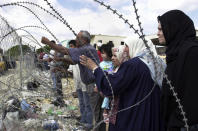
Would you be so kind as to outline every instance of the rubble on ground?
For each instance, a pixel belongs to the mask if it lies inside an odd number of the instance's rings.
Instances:
[[[78,104],[78,99],[73,98],[72,94],[75,90],[73,86],[73,78],[62,79],[63,91],[64,95],[65,107],[57,107],[50,103],[55,99],[52,87],[52,82],[50,78],[49,72],[41,72],[34,70],[30,76],[26,76],[23,81],[23,87],[19,89],[20,80],[19,73],[12,74],[8,72],[4,75],[0,77],[0,81],[5,82],[12,78],[14,79],[13,83],[9,83],[10,87],[6,87],[6,85],[2,86],[0,94],[1,98],[0,99],[1,104],[0,109],[0,114],[2,117],[5,111],[6,113],[5,118],[0,120],[0,130],[13,131],[38,131],[47,130],[52,131],[50,130],[67,131],[83,131],[82,126],[78,124],[78,120],[80,115]],[[5,104],[10,96],[14,96],[16,98],[20,101],[19,107],[15,110],[11,111],[6,108],[8,105]],[[27,85],[28,82],[32,82],[34,79],[40,83],[36,89],[32,90],[28,90]],[[9,101],[11,107],[13,103]]]

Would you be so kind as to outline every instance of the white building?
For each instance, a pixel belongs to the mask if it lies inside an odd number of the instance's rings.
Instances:
[[[98,34],[100,35],[91,35],[91,43],[92,45],[97,43],[98,41],[102,41],[102,44],[105,44],[109,42],[110,41],[112,41],[114,44],[114,46],[122,45],[120,44],[123,43],[125,38],[127,37],[123,36],[116,36],[104,35]],[[166,47],[163,46],[159,44],[159,43],[158,39],[157,34],[153,34],[155,35],[150,35],[146,36],[146,38],[151,39],[154,45],[156,45],[156,47],[158,54],[163,55],[164,55],[165,49]],[[196,32],[197,40],[198,38],[198,30],[197,28]]]
[[[97,43],[98,41],[102,41],[102,44],[105,44],[111,41],[112,42],[114,43],[114,47],[115,46],[121,45],[121,43],[124,43],[124,39],[127,37],[123,36],[116,36],[104,35],[98,34],[100,35],[91,35],[91,43],[92,45]]]

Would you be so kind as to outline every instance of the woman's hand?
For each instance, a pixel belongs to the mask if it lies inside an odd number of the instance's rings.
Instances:
[[[82,55],[81,57],[80,55],[80,63],[88,68],[92,70],[96,69],[98,67],[96,63],[92,60],[86,56]]]

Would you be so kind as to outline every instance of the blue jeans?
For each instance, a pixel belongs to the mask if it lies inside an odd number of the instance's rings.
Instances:
[[[81,118],[80,122],[89,124],[91,127],[93,124],[93,114],[90,103],[90,99],[88,94],[87,92],[83,92],[81,89],[78,89],[77,91],[79,102],[80,110],[81,114]]]
[[[44,70],[49,70],[50,68],[48,64],[48,62],[44,62],[43,65],[44,63]]]

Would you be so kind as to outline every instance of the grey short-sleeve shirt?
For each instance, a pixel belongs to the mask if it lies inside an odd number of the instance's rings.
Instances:
[[[99,58],[96,50],[92,45],[88,44],[81,47],[77,48],[70,48],[69,50],[69,54],[73,62],[79,65],[81,79],[83,83],[87,85],[92,83],[95,82],[95,78],[91,70],[84,66],[80,64],[80,56],[83,55],[84,55],[90,58],[96,62],[99,63]]]

